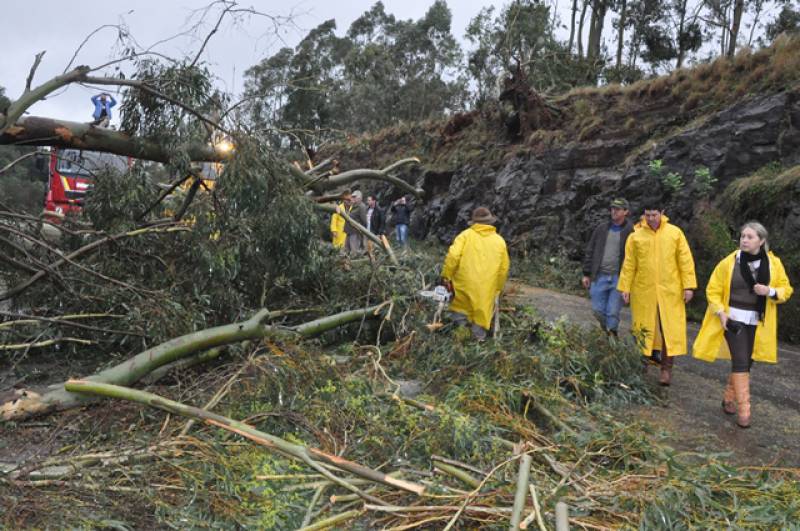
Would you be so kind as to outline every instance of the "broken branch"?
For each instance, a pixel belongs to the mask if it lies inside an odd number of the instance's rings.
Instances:
[[[330,465],[358,476],[372,481],[420,495],[424,493],[425,487],[411,482],[395,478],[346,459],[328,454],[318,449],[289,442],[281,438],[258,430],[247,424],[195,407],[176,402],[154,394],[121,386],[83,380],[70,380],[64,384],[66,390],[72,392],[120,399],[145,404],[178,415],[185,416],[240,435],[270,449],[276,450],[283,455],[295,458],[309,464],[314,461]],[[318,464],[314,468],[327,477],[344,486],[349,485],[355,492],[362,492],[341,478],[331,476],[328,470]]]

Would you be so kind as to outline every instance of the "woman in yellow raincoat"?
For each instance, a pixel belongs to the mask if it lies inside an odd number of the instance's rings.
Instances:
[[[472,326],[473,335],[478,339],[484,339],[487,331],[490,327],[495,308],[495,301],[501,292],[507,279],[509,268],[509,258],[505,241],[491,224],[497,221],[486,207],[478,207],[473,211],[469,228],[460,233],[449,248],[442,272],[443,279],[451,284],[454,297],[449,309],[456,315],[456,321],[464,317]]]
[[[649,359],[654,352],[660,353],[660,384],[670,386],[673,357],[687,353],[685,304],[690,301],[697,286],[693,258],[683,231],[676,226],[669,223],[669,219],[660,208],[645,207],[644,215],[626,242],[625,255],[617,287],[622,294],[624,302],[631,304],[632,320],[632,331],[641,341],[642,353]],[[645,359],[645,371],[649,360]]]
[[[793,291],[781,261],[768,250],[767,231],[759,222],[748,222],[741,229],[739,249],[725,257],[716,267],[711,276],[706,290],[708,306],[701,329],[693,345],[693,357],[710,362],[720,358],[732,360],[732,370],[723,396],[722,407],[726,414],[738,413],[737,424],[744,428],[749,427],[751,411],[750,407],[749,372],[753,361],[777,363],[777,305],[788,300]]]

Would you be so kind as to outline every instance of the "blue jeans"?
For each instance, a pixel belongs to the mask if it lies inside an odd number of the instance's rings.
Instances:
[[[408,224],[396,224],[396,237],[398,242],[403,245],[406,245],[408,240]]]
[[[599,321],[601,326],[604,330],[617,331],[619,324],[619,316],[622,305],[621,293],[617,291],[617,285],[619,278],[618,274],[611,275],[600,273],[591,284],[590,289],[590,295],[592,306],[592,310]]]

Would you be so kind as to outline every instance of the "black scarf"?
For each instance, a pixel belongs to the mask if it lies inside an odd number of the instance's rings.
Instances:
[[[740,273],[750,288],[751,293],[754,292],[754,287],[756,283],[768,286],[770,281],[770,273],[769,262],[767,254],[762,246],[756,255],[741,251],[739,259]],[[757,311],[759,315],[759,321],[763,321],[766,305],[766,296],[759,296],[757,298]],[[757,270],[756,277],[753,276],[749,263],[757,260],[761,260],[760,264]]]

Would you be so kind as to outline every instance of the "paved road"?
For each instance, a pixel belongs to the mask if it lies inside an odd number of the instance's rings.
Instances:
[[[731,460],[738,464],[800,466],[800,347],[780,344],[778,356],[779,363],[775,365],[758,363],[754,365],[751,377],[753,419],[751,429],[744,430],[735,426],[735,416],[723,415],[720,404],[723,390],[730,369],[729,362],[721,361],[711,364],[696,360],[690,356],[681,356],[676,361],[672,386],[663,389],[666,407],[639,407],[636,414],[666,427],[673,433],[668,437],[675,447],[684,450],[731,452]],[[570,320],[594,326],[595,322],[588,299],[529,286],[518,282],[511,282],[509,296],[519,302],[529,301],[546,319],[552,320],[564,316]],[[623,308],[621,328],[624,332],[630,328],[630,310]],[[691,322],[688,327],[689,340],[693,340],[700,326]],[[658,370],[650,369],[654,381]]]

